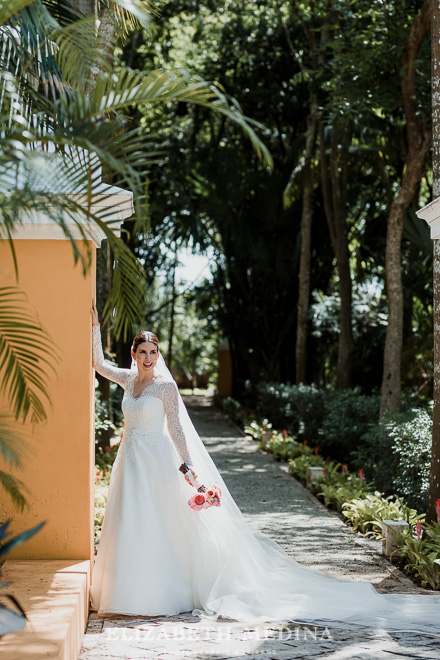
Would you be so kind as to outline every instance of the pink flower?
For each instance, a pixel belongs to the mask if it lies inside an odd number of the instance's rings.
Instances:
[[[318,454],[318,446],[315,446],[314,448],[314,452],[317,457]]]
[[[206,502],[206,498],[204,493],[196,493],[188,500],[188,504],[192,509],[197,511],[202,509],[203,508],[207,508],[203,506]]]
[[[361,482],[362,483],[365,479],[365,478],[362,467],[361,469],[360,467],[358,471],[358,476]]]
[[[102,471],[98,470],[96,472],[96,483],[99,483],[101,479],[101,472]]]
[[[286,439],[288,434],[287,435],[287,430],[285,429],[282,430],[282,435],[283,439]]]
[[[437,517],[437,522],[440,522],[440,499],[437,499],[435,505]]]
[[[422,529],[422,524],[421,520],[417,520],[416,527],[417,540],[419,543],[421,539]]]
[[[206,499],[210,506],[220,506],[221,502],[220,501],[221,496],[221,492],[220,488],[216,485],[214,485],[213,487],[206,492]]]
[[[342,467],[342,473],[344,476],[347,470],[347,464],[343,464]]]

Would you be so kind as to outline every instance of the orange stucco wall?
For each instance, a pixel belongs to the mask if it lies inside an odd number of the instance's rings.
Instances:
[[[49,377],[49,388],[52,404],[45,422],[26,425],[30,438],[27,442],[31,455],[27,458],[23,471],[12,470],[13,474],[24,482],[31,494],[26,494],[30,507],[19,513],[4,490],[0,486],[0,522],[12,517],[12,532],[18,533],[46,520],[46,525],[32,538],[14,550],[8,557],[15,559],[93,559],[94,483],[94,378],[91,366],[91,329],[90,308],[95,289],[95,245],[90,243],[94,263],[85,278],[79,264],[74,265],[72,246],[65,240],[25,240],[14,241],[18,261],[19,275],[18,285],[24,290],[31,306],[54,341],[53,354],[59,358],[55,374]],[[0,241],[0,286],[16,285],[10,249],[5,241]],[[6,468],[0,456],[0,469]]]

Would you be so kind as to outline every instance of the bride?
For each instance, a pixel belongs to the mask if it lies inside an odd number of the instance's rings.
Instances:
[[[440,634],[440,595],[378,594],[370,583],[346,581],[300,565],[268,536],[250,528],[193,426],[177,388],[161,354],[157,337],[152,332],[141,332],[132,340],[132,369],[119,369],[104,360],[96,304],[92,301],[93,367],[101,374],[124,388],[122,404],[125,423],[124,435],[111,472],[107,504],[91,583],[91,608],[101,615],[116,613],[128,615],[169,616],[188,611],[212,621],[220,616],[250,623],[273,621],[355,629],[360,627]],[[214,486],[219,487],[220,503],[197,510],[188,504],[198,492],[204,500]]]

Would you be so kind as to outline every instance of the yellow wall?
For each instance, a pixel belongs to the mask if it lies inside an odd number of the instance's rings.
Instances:
[[[91,363],[91,325],[90,308],[95,289],[95,245],[90,243],[94,263],[85,278],[79,264],[74,266],[72,247],[67,240],[14,240],[19,266],[19,285],[26,293],[30,304],[38,314],[40,321],[54,340],[53,355],[59,357],[55,373],[49,380],[52,409],[48,409],[48,421],[34,425],[26,424],[31,437],[28,443],[32,453],[26,462],[25,470],[12,470],[13,474],[23,481],[31,492],[27,497],[31,508],[20,513],[13,505],[10,497],[0,486],[0,522],[12,517],[12,532],[19,533],[45,520],[47,524],[35,536],[14,550],[8,557],[16,559],[93,559],[94,483],[94,378]],[[11,286],[16,284],[10,249],[5,241],[0,241],[0,286]],[[0,469],[6,468],[0,457]]]

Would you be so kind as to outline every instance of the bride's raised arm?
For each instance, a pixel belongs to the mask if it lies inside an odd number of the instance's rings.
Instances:
[[[92,331],[93,335],[92,342],[92,364],[94,369],[103,376],[114,382],[115,382],[125,389],[128,378],[131,374],[131,370],[116,367],[104,359],[99,321],[96,309],[95,301],[93,299],[92,304]]]

